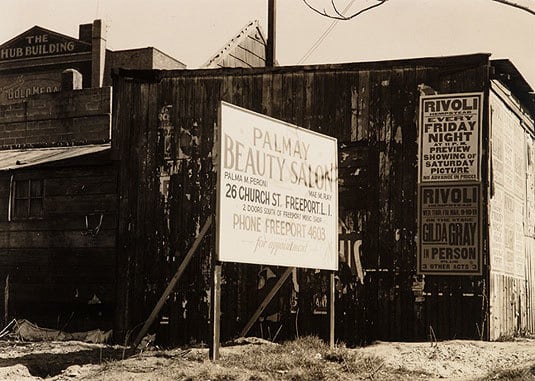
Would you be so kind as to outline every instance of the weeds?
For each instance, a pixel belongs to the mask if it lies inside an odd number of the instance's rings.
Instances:
[[[309,336],[284,343],[280,345],[260,346],[252,346],[238,354],[227,353],[221,361],[227,368],[233,367],[246,369],[254,374],[266,376],[268,380],[338,380],[385,379],[388,375],[382,360],[373,356],[363,356],[357,351],[343,347],[338,347],[331,349],[320,338]],[[400,375],[399,371],[393,371]],[[399,379],[400,377],[390,378]],[[407,372],[408,375],[413,373]]]
[[[535,380],[535,364],[531,364],[530,366],[513,369],[494,371],[490,373],[486,376],[480,379],[480,381],[506,381],[531,381]]]

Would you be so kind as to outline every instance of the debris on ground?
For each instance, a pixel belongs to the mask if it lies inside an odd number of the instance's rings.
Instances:
[[[535,380],[535,339],[519,339],[501,342],[458,340],[428,343],[377,342],[367,347],[351,349],[339,344],[333,349],[316,337],[305,337],[280,344],[256,338],[246,338],[227,343],[220,350],[221,359],[214,362],[208,360],[208,348],[179,348],[166,350],[152,346],[143,351],[122,347],[76,341],[24,342],[17,340],[0,341],[0,380],[31,381],[46,379],[53,381],[80,380],[144,381],[155,380],[260,380],[473,380],[493,379],[498,380],[516,379],[521,380]]]

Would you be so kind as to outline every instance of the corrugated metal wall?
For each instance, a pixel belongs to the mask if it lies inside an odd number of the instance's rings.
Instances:
[[[336,137],[339,142],[340,174],[340,249],[347,258],[340,272],[337,299],[337,338],[354,345],[376,339],[411,340],[426,338],[431,329],[438,338],[484,337],[487,318],[485,296],[488,290],[487,277],[416,276],[417,182],[417,109],[420,92],[432,90],[442,93],[488,91],[488,54],[457,57],[343,65],[242,70],[238,69],[162,72],[121,72],[114,80],[114,116],[113,151],[121,161],[119,185],[119,282],[116,332],[121,339],[146,318],[207,217],[214,212],[215,179],[211,155],[219,101],[223,100],[257,112]],[[157,329],[169,344],[209,339],[209,270],[214,244],[212,230],[167,304]],[[326,292],[327,275],[300,269],[293,281],[287,283],[269,308],[271,314],[251,332],[257,335],[287,337],[305,333],[328,334],[328,317],[315,302]],[[265,289],[262,282],[275,280],[281,269],[247,265],[224,264],[222,332],[223,340],[235,336],[255,310]],[[365,276],[359,280],[355,259],[360,259]],[[486,119],[485,115],[483,141],[486,148]]]

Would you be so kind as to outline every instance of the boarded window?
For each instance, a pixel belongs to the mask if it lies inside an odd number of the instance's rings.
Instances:
[[[12,206],[11,215],[12,219],[22,219],[41,218],[43,215],[43,179],[26,179],[24,180],[17,180],[13,182],[12,195]]]

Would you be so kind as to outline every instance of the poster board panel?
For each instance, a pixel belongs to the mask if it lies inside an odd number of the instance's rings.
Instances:
[[[480,181],[480,161],[481,141],[482,107],[483,93],[460,93],[456,94],[429,95],[420,97],[419,169],[419,183],[435,182]]]
[[[481,185],[477,183],[449,183],[437,185],[420,185],[419,190],[419,236],[418,259],[418,273],[432,275],[482,275],[481,224]]]

